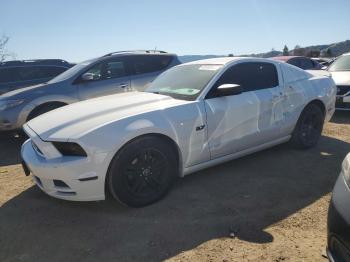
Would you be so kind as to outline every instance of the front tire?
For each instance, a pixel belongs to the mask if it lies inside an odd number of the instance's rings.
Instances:
[[[304,149],[310,148],[316,145],[321,135],[323,127],[324,121],[324,114],[320,107],[315,104],[309,104],[303,111],[301,115],[293,132],[291,140],[292,145],[297,148]]]
[[[109,190],[113,197],[125,205],[133,207],[142,207],[153,203],[164,197],[171,187],[177,175],[178,165],[176,155],[171,145],[162,139],[150,136],[148,137],[142,137],[132,141],[121,149],[112,160],[108,173],[107,181]]]
[[[57,109],[66,105],[67,104],[59,103],[51,103],[49,104],[45,104],[39,107],[34,109],[29,115],[27,119],[27,122],[43,114],[53,110]]]

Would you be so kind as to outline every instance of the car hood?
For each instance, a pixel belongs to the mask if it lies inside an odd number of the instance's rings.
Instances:
[[[152,111],[155,111],[182,104],[189,103],[188,101],[174,99],[168,96],[143,92],[128,92],[126,93],[106,96],[75,103],[52,111],[42,115],[32,120],[25,124],[25,128],[30,127],[43,141],[67,141],[70,139],[75,139],[107,123],[116,121],[125,118]]]
[[[340,71],[338,72],[331,72],[332,77],[336,84],[337,85],[350,85],[350,71]]]
[[[49,85],[45,83],[42,84],[34,85],[18,89],[5,93],[0,96],[0,98],[5,99],[10,99],[25,98],[29,93],[32,94],[39,94],[44,92],[44,88],[45,88]]]
[[[324,76],[329,77],[331,76],[330,72],[323,70],[304,70],[311,74],[315,76],[322,76],[320,77]]]

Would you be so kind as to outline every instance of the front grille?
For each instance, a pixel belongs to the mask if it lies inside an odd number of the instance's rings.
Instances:
[[[69,188],[70,190],[70,187],[64,182],[60,180],[53,180],[53,182],[56,187]]]
[[[338,85],[337,88],[337,95],[343,96],[344,95],[348,93],[349,91],[350,93],[350,86],[346,86]]]
[[[343,109],[350,110],[350,103],[344,103],[343,101],[339,100],[337,100],[335,106],[337,109]]]

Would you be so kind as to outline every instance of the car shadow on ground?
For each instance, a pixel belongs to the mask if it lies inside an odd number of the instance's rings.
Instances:
[[[20,150],[21,146],[25,140],[25,138],[17,136],[10,134],[1,134],[0,132],[0,167],[3,166],[14,165],[20,163]]]
[[[340,124],[350,124],[350,111],[336,111],[332,118],[330,122]]]
[[[209,240],[228,237],[231,230],[235,231],[240,239],[256,243],[265,243],[273,241],[273,236],[265,232],[266,228],[311,204],[330,192],[339,173],[341,162],[350,149],[350,143],[323,136],[316,148],[303,151],[293,149],[287,144],[282,145],[196,173],[179,180],[168,196],[159,202],[147,207],[136,209],[124,207],[111,199],[100,202],[82,203],[57,200],[47,196],[34,186],[26,190],[0,207],[0,261],[14,260],[37,261],[64,261],[95,261],[97,258],[102,261],[160,261],[174,256],[184,251],[192,249]]]

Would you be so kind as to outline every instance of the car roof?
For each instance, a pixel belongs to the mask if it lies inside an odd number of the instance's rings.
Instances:
[[[67,61],[60,59],[34,59],[30,60],[13,60],[2,62],[0,62],[0,67],[20,66],[37,65],[59,66],[66,66],[70,65]]]
[[[177,55],[173,53],[169,53],[161,50],[128,50],[126,51],[118,51],[109,53],[102,56],[103,57],[123,56],[126,55],[162,55],[171,56],[175,56]]]
[[[286,62],[293,58],[306,58],[308,57],[300,56],[275,56],[277,57],[273,57],[270,59],[281,61]]]
[[[218,65],[225,65],[235,61],[241,60],[252,61],[260,61],[273,62],[277,62],[266,58],[248,57],[216,57],[218,58],[213,58],[198,60],[194,61],[179,65],[179,66],[183,65],[196,64],[206,64],[211,65],[209,64]]]

